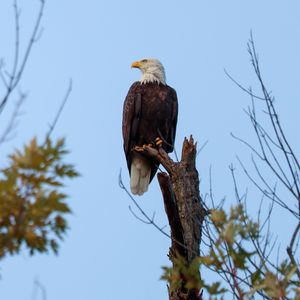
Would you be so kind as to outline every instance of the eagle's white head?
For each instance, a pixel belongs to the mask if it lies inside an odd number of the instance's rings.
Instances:
[[[155,82],[160,83],[165,85],[166,83],[166,78],[164,68],[160,61],[156,59],[148,58],[150,59],[144,59],[132,63],[131,67],[140,69],[142,73],[142,77],[140,81],[142,83],[151,83]]]

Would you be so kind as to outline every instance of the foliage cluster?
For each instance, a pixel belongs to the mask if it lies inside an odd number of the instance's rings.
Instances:
[[[52,123],[44,141],[39,143],[35,138],[20,150],[15,150],[8,158],[8,162],[2,164],[7,166],[0,170],[0,260],[6,256],[19,253],[23,248],[27,248],[30,254],[47,252],[51,250],[57,253],[58,249],[58,241],[62,239],[67,227],[66,215],[71,212],[66,200],[67,196],[63,191],[63,182],[67,179],[71,179],[79,176],[73,165],[63,162],[67,153],[64,139],[59,139],[55,142],[50,138],[71,90],[71,84],[61,106],[57,113],[53,123]],[[6,126],[0,134],[0,145],[10,140],[10,136],[16,125],[16,120],[19,116],[19,110],[27,95],[20,90],[19,84],[24,73],[32,48],[39,38],[41,33],[41,22],[45,4],[44,0],[39,1],[39,8],[30,37],[25,44],[25,48],[21,47],[20,24],[20,10],[17,0],[12,0],[15,25],[15,45],[12,66],[6,66],[4,58],[0,57],[0,89],[1,93],[0,100],[0,116],[10,113],[5,110],[10,103],[13,97],[17,96],[18,100]]]
[[[297,266],[286,259],[270,268],[266,262],[264,253],[257,243],[261,231],[260,224],[251,220],[246,214],[242,204],[238,204],[227,213],[222,209],[218,209],[212,210],[209,219],[214,230],[217,234],[214,242],[209,245],[209,250],[207,254],[197,258],[188,266],[182,257],[178,257],[174,267],[163,267],[164,273],[161,278],[168,281],[171,291],[177,290],[184,281],[186,289],[205,289],[210,298],[208,299],[226,299],[226,294],[230,291],[226,288],[225,283],[230,283],[231,291],[238,299],[253,299],[254,295],[257,293],[266,299],[300,299],[300,283],[296,275]],[[209,284],[205,279],[199,277],[199,268],[205,268],[209,269],[223,277],[224,281],[217,281]],[[252,244],[253,251],[248,250]]]
[[[33,139],[22,151],[17,150],[9,156],[9,165],[0,171],[1,175],[0,182],[0,259],[9,254],[14,254],[19,252],[23,243],[29,250],[30,254],[37,252],[46,252],[52,249],[56,254],[58,249],[58,240],[62,238],[67,228],[67,222],[64,216],[69,213],[70,209],[65,200],[67,196],[61,189],[63,185],[62,179],[73,178],[78,176],[73,165],[64,163],[63,159],[67,152],[65,145],[64,139],[60,139],[54,144],[49,138],[44,142],[39,144],[37,139]]]

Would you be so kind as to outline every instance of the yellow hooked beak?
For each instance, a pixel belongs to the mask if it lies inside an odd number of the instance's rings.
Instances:
[[[140,68],[142,64],[140,61],[135,61],[137,62],[133,62],[131,65],[132,68]]]

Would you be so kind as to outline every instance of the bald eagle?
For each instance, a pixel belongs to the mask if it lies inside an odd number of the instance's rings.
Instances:
[[[141,195],[147,191],[149,184],[153,178],[159,166],[158,162],[134,150],[135,147],[141,147],[145,145],[161,146],[168,153],[173,151],[176,130],[178,107],[176,91],[166,84],[165,72],[162,64],[156,59],[143,59],[143,60],[132,63],[131,67],[140,69],[142,73],[142,77],[140,81],[134,82],[130,88],[124,103],[123,112],[122,130],[123,134],[123,145],[130,177],[130,184],[131,192],[136,195]]]

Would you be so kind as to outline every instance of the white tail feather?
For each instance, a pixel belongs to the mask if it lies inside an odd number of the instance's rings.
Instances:
[[[131,173],[130,184],[131,192],[136,195],[141,195],[145,193],[148,189],[151,173],[151,168],[147,160],[143,157],[141,155],[135,154],[133,158],[132,157],[131,169]]]

